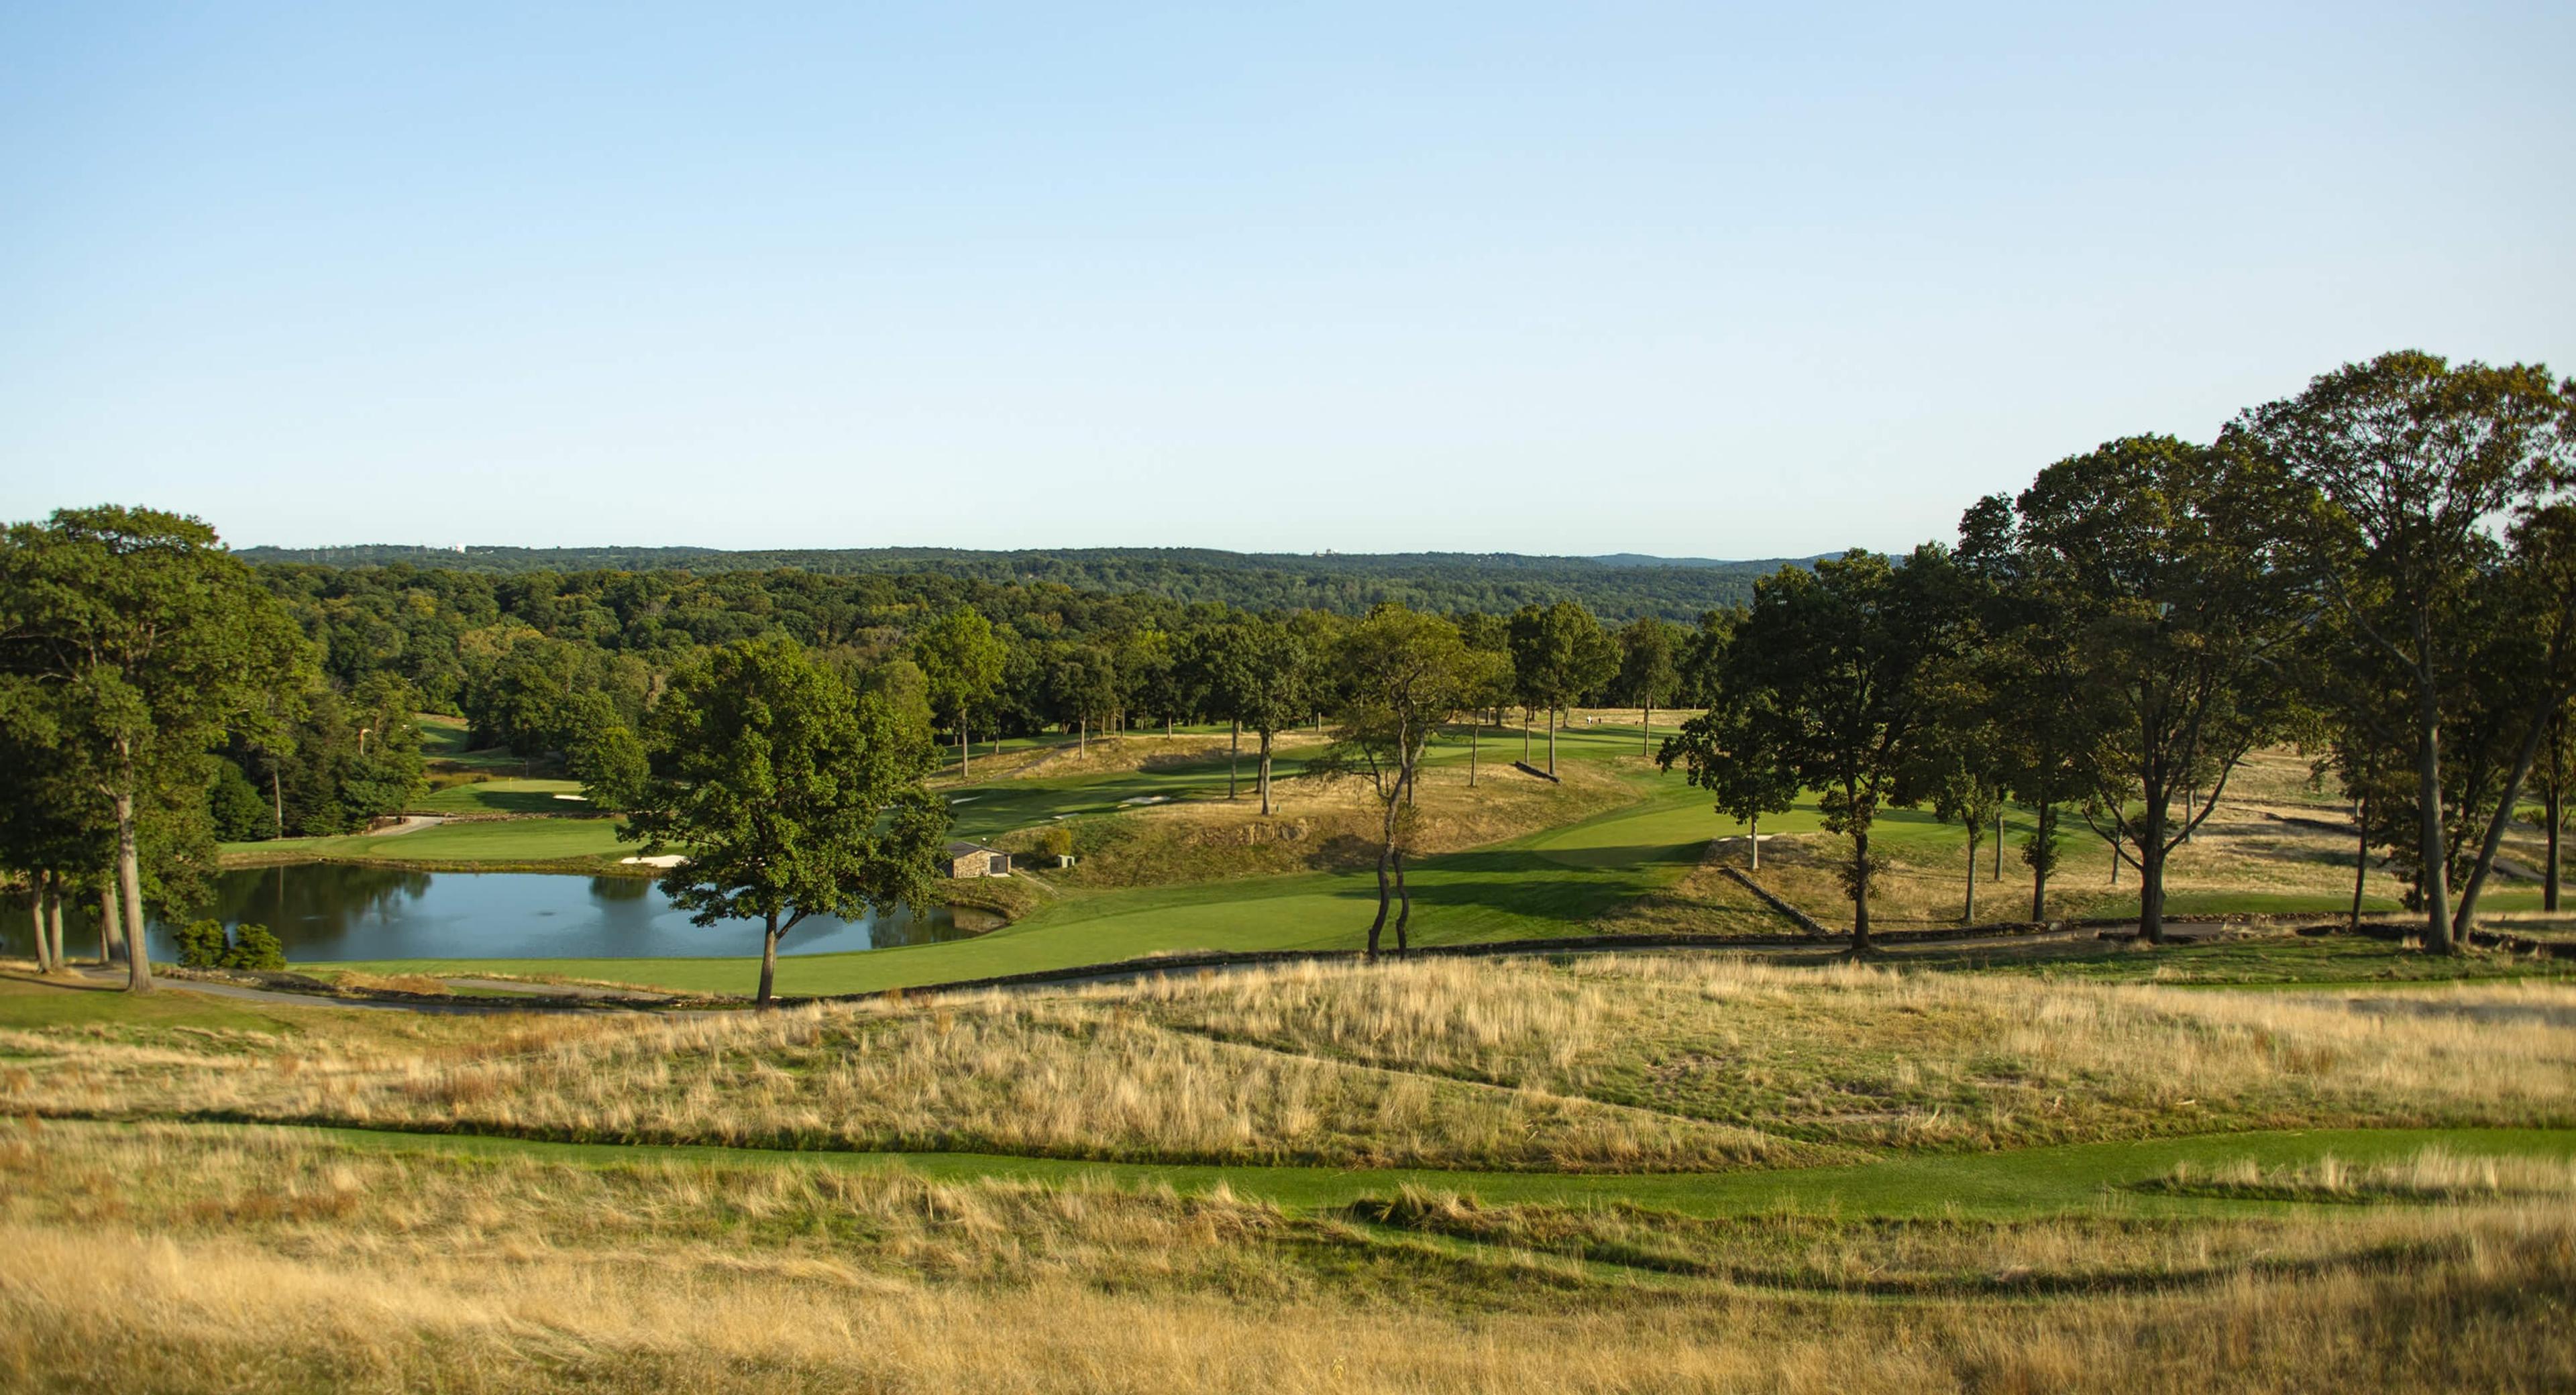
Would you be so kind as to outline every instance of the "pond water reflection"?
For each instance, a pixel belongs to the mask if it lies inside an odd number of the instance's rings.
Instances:
[[[736,920],[698,928],[647,878],[522,873],[429,873],[322,863],[222,873],[209,912],[229,925],[247,921],[266,925],[280,937],[291,962],[420,958],[551,958],[732,957],[758,953],[757,923]],[[852,921],[810,918],[783,939],[780,953],[794,955],[871,949],[968,937],[945,908],[935,908],[924,918],[902,912]],[[30,917],[23,899],[0,912],[0,954],[32,955]],[[91,907],[66,915],[66,947],[75,960],[96,955],[97,940]],[[155,922],[147,938],[154,959],[176,958],[168,927]]]

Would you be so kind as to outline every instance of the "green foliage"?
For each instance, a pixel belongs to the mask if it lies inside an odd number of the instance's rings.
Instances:
[[[957,606],[916,634],[912,656],[925,675],[929,702],[942,715],[953,719],[961,740],[975,711],[991,702],[1002,679],[1008,652],[988,619],[973,607]]]
[[[663,890],[702,927],[727,919],[751,919],[764,925],[761,1001],[771,998],[777,938],[814,914],[854,917],[867,909],[928,905],[950,817],[945,803],[917,783],[931,755],[903,743],[901,726],[883,699],[861,699],[792,640],[775,636],[725,646],[678,674],[648,720],[649,778],[619,837],[643,842],[647,854],[682,850],[689,859],[662,877]]]
[[[19,733],[43,730],[53,744],[61,791],[83,782],[104,802],[124,886],[156,881],[163,900],[202,869],[207,837],[208,754],[232,735],[264,735],[277,725],[275,694],[301,691],[309,671],[309,650],[286,611],[199,520],[150,510],[109,507],[58,511],[44,524],[13,524],[0,541],[0,720]],[[105,870],[111,850],[92,841],[85,854],[59,865],[74,871]],[[0,861],[60,853],[26,844],[0,851]],[[136,955],[129,970],[134,988],[149,987],[149,961]],[[59,824],[97,834],[105,826],[94,814]],[[144,906],[122,895],[126,919],[140,924]]]
[[[2479,875],[2465,883],[2458,925],[2450,921],[2448,870],[2464,824],[2476,823],[2458,788],[2449,788],[2440,752],[2446,723],[2495,677],[2482,668],[2497,616],[2529,617],[2491,593],[2514,586],[2493,521],[2510,511],[2535,509],[2566,488],[2576,467],[2576,392],[2538,365],[2453,364],[2433,355],[2404,350],[2318,376],[2298,395],[2239,414],[2221,448],[2257,457],[2304,488],[2303,506],[2283,519],[2291,553],[2314,580],[2331,619],[2323,626],[2336,721],[2348,750],[2377,752],[2356,764],[2383,770],[2414,764],[2414,828],[2396,836],[2414,865],[2429,944],[2447,949],[2474,911]],[[2555,701],[2553,680],[2523,699],[2521,727],[2535,733]],[[2488,827],[2498,828],[2521,780],[2519,771],[2495,781]]]
[[[284,970],[285,961],[282,942],[265,926],[247,922],[237,925],[228,939],[223,923],[213,919],[196,919],[177,928],[174,933],[181,966],[194,969],[254,972]]]
[[[198,919],[180,926],[173,933],[182,967],[197,969],[214,969],[224,967],[230,948],[223,925],[218,920]]]
[[[1509,634],[1517,687],[1522,698],[1533,706],[1563,708],[1608,682],[1618,671],[1620,651],[1589,612],[1569,601],[1549,605],[1524,607],[1511,616]]]
[[[282,942],[266,927],[255,923],[241,923],[234,928],[232,943],[224,956],[222,967],[240,971],[280,971],[286,967]]]
[[[922,669],[910,659],[897,656],[867,669],[856,686],[861,693],[873,695],[884,702],[904,744],[923,747],[933,745],[936,719],[928,678]]]
[[[622,606],[598,580],[616,577],[629,594],[654,598],[675,591],[734,591],[746,582],[784,600],[818,596],[887,594],[945,604],[963,598],[998,618],[1013,607],[994,603],[997,594],[1013,588],[1142,598],[1177,606],[1220,605],[1260,611],[1313,608],[1356,617],[1385,602],[1433,612],[1506,614],[1524,604],[1572,600],[1616,621],[1651,613],[1679,621],[1748,599],[1752,582],[1787,559],[1723,562],[1698,559],[1532,557],[1506,554],[1243,554],[1201,549],[1076,549],[1041,552],[989,552],[949,549],[727,552],[696,548],[470,549],[464,554],[426,548],[336,547],[320,549],[253,548],[242,555],[266,569],[296,574],[298,587],[344,585],[344,578],[369,572],[443,594],[494,597],[501,608],[516,608],[496,580],[526,578],[529,594],[570,587]],[[544,617],[546,630],[568,622],[608,627],[590,616],[586,599]],[[810,644],[831,645],[838,636],[825,625],[797,635]]]
[[[212,834],[218,841],[238,842],[268,839],[275,835],[274,812],[270,802],[262,797],[238,765],[226,759],[212,762],[212,784],[207,798]]]
[[[566,765],[571,776],[581,784],[586,798],[596,808],[610,811],[625,810],[641,797],[650,772],[643,744],[603,695],[591,693],[580,696],[572,706],[571,730],[566,747]]]
[[[1820,790],[1824,829],[1849,838],[1849,852],[1838,871],[1854,905],[1856,938],[1866,943],[1869,881],[1878,864],[1868,838],[1880,808],[1913,802],[1905,777],[1935,733],[1940,697],[1934,680],[1966,641],[1969,589],[1946,549],[1926,544],[1899,565],[1859,549],[1807,571],[1788,567],[1758,585],[1753,607],[1730,641],[1723,664],[1723,691],[1740,705],[1737,736],[1790,787]]]
[[[1678,680],[1677,660],[1682,638],[1676,627],[1659,617],[1645,615],[1618,630],[1616,642],[1619,653],[1619,667],[1611,694],[1620,702],[1643,707],[1669,706]]]

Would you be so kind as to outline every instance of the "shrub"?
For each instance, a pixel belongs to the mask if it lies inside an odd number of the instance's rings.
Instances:
[[[277,971],[285,968],[282,942],[265,926],[252,923],[242,923],[235,928],[232,944],[223,957],[223,968],[244,971]]]
[[[201,919],[179,927],[175,932],[180,964],[187,968],[208,969],[223,967],[229,951],[226,935],[220,922],[212,919]]]
[[[1056,824],[1044,828],[1039,835],[1040,849],[1052,859],[1059,859],[1071,853],[1074,847],[1074,837],[1071,829],[1063,824]]]

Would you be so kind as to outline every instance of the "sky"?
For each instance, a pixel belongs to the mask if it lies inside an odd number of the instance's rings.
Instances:
[[[1774,5],[1571,4],[475,6],[0,3],[0,520],[108,501],[197,513],[237,545],[1153,546],[1770,557],[1948,538],[1966,505],[2111,437],[2155,431],[2206,440],[2233,414],[2345,362],[2395,348],[2576,368],[2576,5]]]

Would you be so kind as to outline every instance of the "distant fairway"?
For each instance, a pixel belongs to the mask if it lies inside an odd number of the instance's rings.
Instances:
[[[562,870],[598,870],[634,853],[634,845],[616,842],[617,820],[548,818],[447,824],[393,837],[356,835],[326,838],[297,838],[219,845],[229,867],[312,860],[393,862],[464,870],[509,870],[513,865],[577,863],[586,865]]]
[[[581,798],[581,784],[568,779],[515,779],[505,778],[448,787],[430,793],[412,802],[413,811],[453,814],[480,813],[511,813],[555,816],[588,812],[591,806]]]

